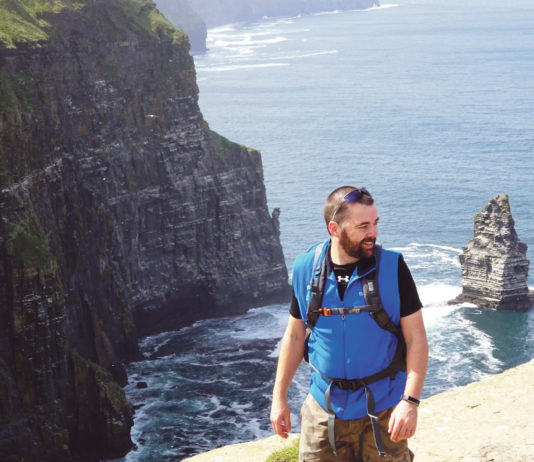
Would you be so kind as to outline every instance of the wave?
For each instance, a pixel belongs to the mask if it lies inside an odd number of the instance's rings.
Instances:
[[[197,72],[219,72],[239,70],[247,69],[262,68],[277,67],[281,67],[288,66],[288,63],[263,63],[261,64],[252,64],[232,65],[213,67],[201,67],[197,68]]]
[[[275,24],[290,24],[288,25],[294,24],[294,20],[301,18],[302,18],[303,14],[298,14],[296,15],[287,17],[283,17],[263,16],[262,20],[267,21],[270,23]],[[262,27],[261,23],[259,27]],[[266,24],[267,27],[270,24]]]
[[[326,55],[330,55],[339,54],[338,50],[325,50],[321,51],[299,54],[274,56],[262,60],[264,61],[281,60],[294,60]],[[242,48],[225,48],[228,50],[236,51],[237,54],[228,56],[229,60],[230,59],[250,58],[254,53],[254,49],[260,46],[254,46],[256,47]],[[201,68],[203,66],[197,66],[197,68]]]
[[[245,36],[244,40],[219,40],[215,41],[215,45],[225,48],[229,46],[243,46],[248,47],[258,45],[273,44],[283,42],[288,40],[286,37],[280,36],[263,40],[255,40],[250,36]]]
[[[271,36],[280,34],[280,31],[274,30],[257,31],[249,33],[250,32],[232,30],[227,32],[226,31],[220,32],[210,33],[207,38],[207,43],[216,45],[218,40],[239,42],[238,43],[250,41],[256,37],[260,37]]]
[[[324,11],[320,12],[312,13],[312,16],[332,15],[333,15],[341,13],[341,10],[334,10],[332,11]]]
[[[435,282],[428,284],[418,286],[418,292],[424,307],[442,307],[447,306],[449,301],[457,297],[461,292],[461,287],[456,286],[440,282]]]
[[[401,5],[397,4],[383,4],[385,5],[374,6],[366,9],[356,10],[352,10],[355,11],[370,11],[379,10],[397,7]]]
[[[166,345],[171,341],[175,334],[175,332],[165,332],[158,334],[152,336],[146,337],[139,341],[139,348],[144,357],[147,359],[155,355],[162,347]],[[183,329],[185,331],[189,330],[194,326],[190,326]]]
[[[480,380],[489,374],[499,372],[503,366],[502,361],[495,356],[496,347],[492,337],[477,327],[474,322],[465,317],[465,308],[455,307],[444,308],[448,311],[448,316],[438,316],[427,322],[426,314],[432,313],[434,309],[424,311],[425,321],[430,348],[430,356],[429,369],[425,386],[426,393],[433,394],[447,388],[471,382]]]
[[[425,284],[429,284],[438,281],[444,282],[448,284],[454,283],[459,284],[461,276],[459,259],[460,249],[444,245],[429,243],[411,243],[404,246],[394,247],[392,249],[402,253],[418,285]]]
[[[236,30],[236,27],[239,27],[239,23],[232,23],[234,24],[229,24],[212,28],[208,29],[208,35],[213,34],[215,34],[225,32],[232,32]]]
[[[411,243],[410,246],[417,247],[425,247],[436,248],[436,249],[449,251],[459,253],[463,250],[458,248],[443,245],[433,244],[429,244]]]
[[[393,248],[393,250],[402,251],[400,252],[410,251],[417,248],[431,248],[440,250],[444,251],[453,252],[458,254],[461,253],[462,249],[457,248],[449,246],[429,243],[410,243],[405,246]]]
[[[325,55],[338,54],[338,50],[326,50],[324,51],[320,51],[308,53],[306,53],[299,55],[295,55],[281,56],[271,59],[298,59],[312,57]]]

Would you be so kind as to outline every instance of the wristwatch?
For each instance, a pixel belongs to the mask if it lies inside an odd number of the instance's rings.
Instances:
[[[417,406],[419,406],[420,402],[420,400],[416,398],[406,394],[404,394],[401,396],[401,400],[405,400],[414,404]]]

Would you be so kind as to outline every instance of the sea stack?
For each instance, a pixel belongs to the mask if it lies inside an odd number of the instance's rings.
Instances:
[[[520,241],[514,227],[514,221],[511,213],[508,195],[502,194],[491,199],[482,211],[474,216],[474,236],[464,248],[460,258],[462,274],[462,293],[454,302],[469,302],[484,308],[503,310],[528,310],[532,304],[527,283],[529,262],[526,256],[527,245]]]

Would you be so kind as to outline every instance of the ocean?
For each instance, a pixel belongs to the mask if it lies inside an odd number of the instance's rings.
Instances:
[[[473,234],[473,216],[496,194],[508,194],[519,238],[528,245],[530,262],[534,256],[534,176],[532,172],[534,148],[534,36],[531,24],[534,17],[534,4],[527,0],[496,1],[405,0],[366,10],[329,12],[289,18],[266,18],[253,24],[233,24],[208,31],[208,53],[195,56],[201,109],[211,128],[232,140],[261,150],[269,208],[280,207],[281,239],[289,272],[297,255],[327,235],[322,216],[322,203],[331,190],[343,184],[367,187],[375,198],[380,216],[379,241],[385,246],[402,252],[418,286],[430,345],[430,361],[424,397],[497,373],[534,358],[534,313],[493,312],[466,305],[447,305],[462,289],[458,256]],[[137,408],[132,436],[138,447],[124,461],[175,461],[219,446],[272,435],[269,419],[270,398],[280,340],[288,317],[288,306],[273,305],[251,309],[246,315],[200,321],[181,330],[145,338],[140,345],[146,359],[129,365],[128,397]],[[302,365],[289,391],[294,430],[298,431],[299,408],[308,388],[309,369]],[[135,386],[141,381],[148,383],[144,390]],[[529,286],[534,287],[534,274],[529,274]]]

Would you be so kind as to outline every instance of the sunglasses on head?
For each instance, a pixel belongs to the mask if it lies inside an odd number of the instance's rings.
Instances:
[[[360,201],[364,194],[365,195],[372,197],[368,190],[364,187],[360,188],[357,188],[345,195],[343,200],[336,208],[332,216],[331,221],[333,221],[336,215],[344,203],[351,204]]]

